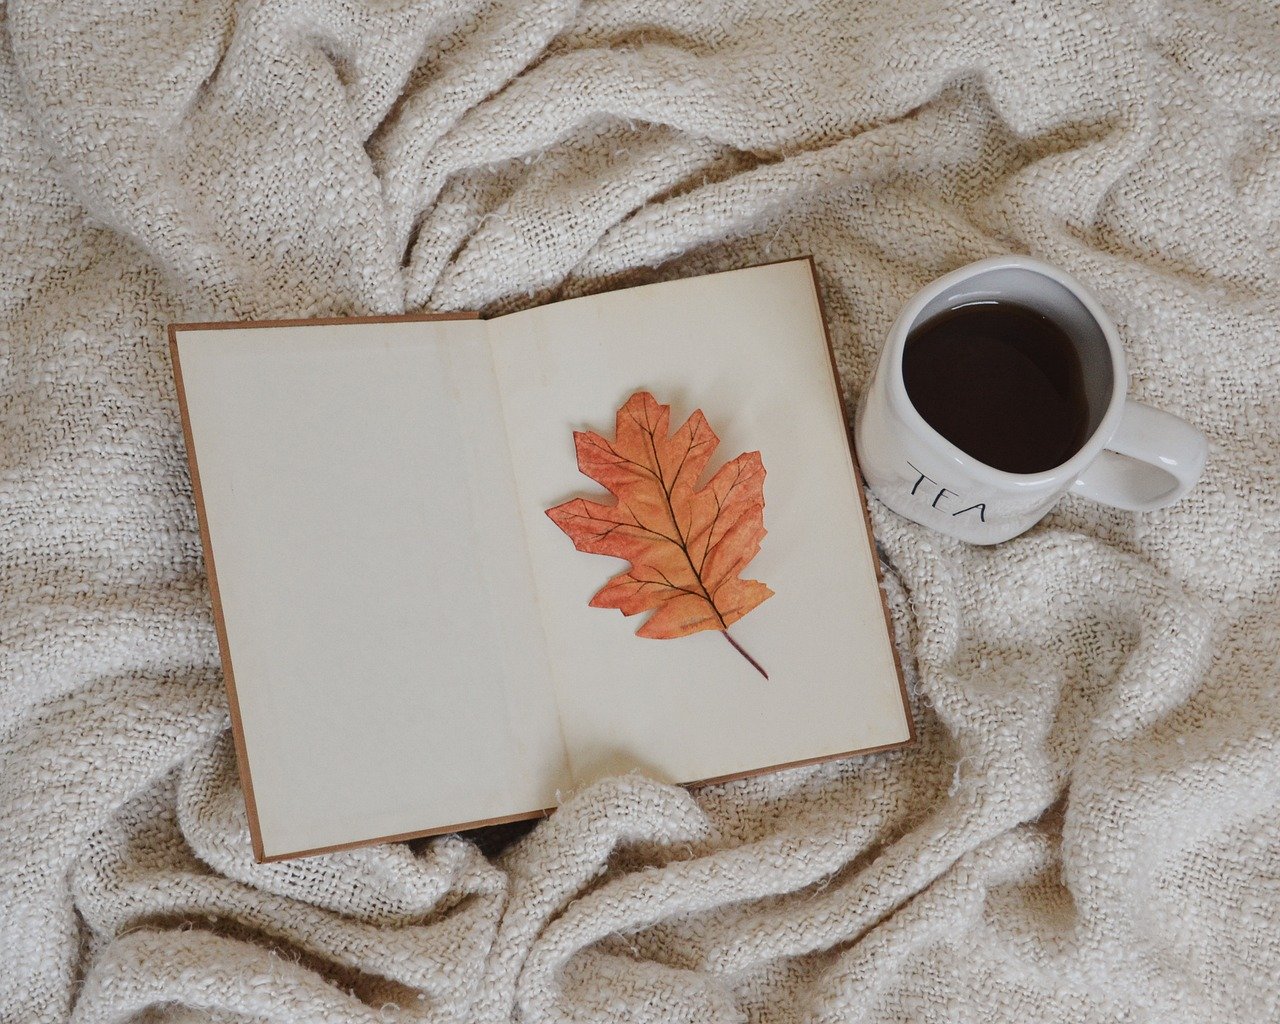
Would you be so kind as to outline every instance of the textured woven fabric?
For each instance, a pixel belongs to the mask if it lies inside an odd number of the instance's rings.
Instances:
[[[1280,1019],[1280,507],[1280,14],[1252,0],[1138,3],[595,0],[580,7],[560,0],[8,0],[0,46],[0,1010],[5,1020],[542,1021],[1269,1021]],[[1069,498],[1032,533],[994,549],[966,548],[872,507],[921,738],[917,747],[687,792],[634,777],[597,784],[506,850],[457,836],[259,867],[250,854],[164,336],[167,321],[474,308],[492,312],[611,287],[813,253],[819,268],[847,400],[852,405],[898,308],[923,283],[965,262],[1010,251],[1052,260],[1099,292],[1121,327],[1136,396],[1190,419],[1212,439],[1207,476],[1176,508],[1135,517]]]

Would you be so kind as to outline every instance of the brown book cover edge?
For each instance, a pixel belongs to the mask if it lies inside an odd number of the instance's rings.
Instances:
[[[197,458],[184,389],[177,339],[178,331],[210,331],[235,329],[480,319],[476,312],[383,316],[176,323],[168,326],[169,347],[191,482],[229,708],[237,765],[243,791],[253,852],[257,862],[266,863],[469,830],[548,816],[555,807],[282,853],[265,855],[253,789],[250,765],[240,715],[229,643],[218,590],[216,568],[200,482]],[[904,748],[916,742],[916,732],[891,615],[883,589],[883,576],[875,544],[866,495],[854,450],[847,409],[842,399],[840,405],[850,461],[866,527],[880,599],[908,730],[907,740],[819,756],[681,784],[690,788],[738,780],[780,770]],[[828,352],[831,374],[839,392],[840,379],[815,261],[811,255],[777,260],[738,269],[747,269],[803,260],[808,262]]]

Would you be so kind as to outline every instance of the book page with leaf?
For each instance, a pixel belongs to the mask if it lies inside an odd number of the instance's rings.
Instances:
[[[265,857],[549,809],[569,779],[484,322],[456,321],[175,331],[175,335],[239,713]]]
[[[696,781],[907,741],[909,729],[809,261],[799,260],[570,300],[494,320],[490,333],[521,509],[568,752],[576,784],[636,767],[673,782]],[[598,554],[582,553],[543,510],[560,508],[570,516],[587,502],[597,518],[622,498],[635,504],[645,525],[666,533],[662,488],[627,493],[627,479],[610,478],[609,461],[651,445],[666,446],[652,464],[672,465],[669,447],[697,450],[679,485],[692,503],[699,492],[717,494],[717,472],[755,451],[763,472],[763,536],[744,544],[755,556],[733,570],[742,583],[752,609],[729,625],[729,636],[769,674],[767,679],[727,643],[717,622],[673,640],[646,637],[698,619],[696,596],[684,595],[678,616],[647,605],[658,568],[686,590],[699,590],[679,545],[657,546],[638,558],[612,533]],[[617,417],[639,391],[670,407],[669,422],[646,421],[639,435]],[[589,479],[578,470],[583,438],[593,435],[612,449]]]

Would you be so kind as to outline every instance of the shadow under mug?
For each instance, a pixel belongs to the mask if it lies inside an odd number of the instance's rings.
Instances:
[[[860,397],[855,420],[855,443],[862,473],[875,496],[901,515],[943,533],[977,544],[992,544],[1012,538],[1035,525],[1067,491],[1122,509],[1144,512],[1174,503],[1190,490],[1203,472],[1208,448],[1204,434],[1176,416],[1126,398],[1128,382],[1123,352],[1115,325],[1094,296],[1079,283],[1051,265],[1027,257],[1007,256],[984,260],[959,269],[928,285],[909,302],[892,328],[871,382]],[[980,301],[1002,301],[1028,308],[1051,319],[1066,333],[1079,357],[1087,406],[1085,440],[1069,459],[1048,470],[1025,474],[1002,471],[977,460],[933,429],[915,408],[907,392],[902,369],[904,351],[913,331],[952,307]]]

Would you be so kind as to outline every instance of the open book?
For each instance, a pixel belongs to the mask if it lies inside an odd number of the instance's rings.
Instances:
[[[171,348],[255,854],[270,860],[535,816],[599,777],[636,769],[672,783],[702,782],[903,744],[913,735],[810,259],[803,259],[574,299],[487,320],[465,315],[173,326]],[[587,604],[625,562],[579,551],[544,511],[580,496],[608,504],[611,496],[577,469],[574,430],[612,436],[617,409],[640,390],[671,407],[672,430],[700,409],[721,440],[702,479],[742,452],[762,453],[767,537],[743,575],[766,582],[774,595],[732,626],[732,639],[769,670],[764,678],[713,629],[671,640],[636,637],[642,619]]]

